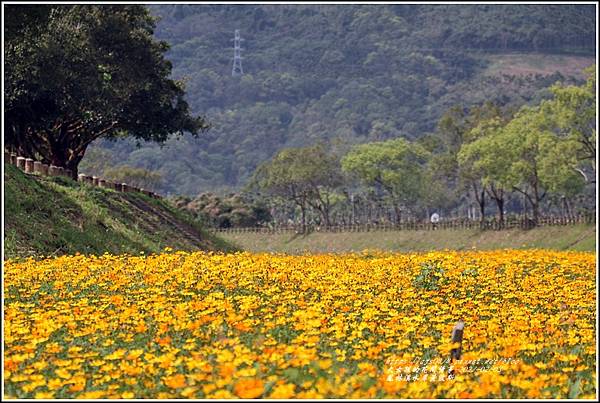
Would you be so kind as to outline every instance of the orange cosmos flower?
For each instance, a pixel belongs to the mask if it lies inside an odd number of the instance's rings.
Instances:
[[[163,379],[164,384],[173,389],[182,388],[186,386],[186,380],[184,375],[180,374],[175,374],[177,375],[168,376],[164,378]]]
[[[251,399],[260,397],[262,395],[264,388],[264,384],[262,380],[256,379],[242,379],[235,384],[234,391],[239,398]]]

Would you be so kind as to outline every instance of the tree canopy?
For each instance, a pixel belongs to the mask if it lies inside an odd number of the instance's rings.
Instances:
[[[141,150],[136,149],[134,140],[100,141],[97,146],[111,149],[124,163],[158,171],[166,178],[160,191],[193,195],[209,190],[227,192],[242,188],[260,163],[270,159],[281,149],[309,146],[318,142],[335,143],[346,151],[355,144],[403,137],[414,140],[434,131],[442,114],[459,102],[466,109],[490,100],[498,105],[536,103],[552,94],[547,88],[557,81],[579,85],[583,77],[578,69],[593,63],[596,48],[594,6],[583,4],[491,4],[487,5],[467,4],[445,5],[393,4],[362,5],[358,4],[266,4],[238,5],[179,4],[147,6],[159,17],[154,36],[172,44],[166,57],[173,62],[173,77],[186,79],[187,98],[192,112],[207,114],[212,124],[211,132],[200,139],[168,140],[164,149],[143,143]],[[234,29],[241,29],[244,76],[231,77]]]
[[[293,203],[300,208],[302,216],[302,224],[305,228],[306,218],[306,211],[309,206],[319,211],[325,225],[329,225],[329,214],[331,206],[333,189],[342,184],[342,179],[338,161],[334,156],[329,154],[323,146],[318,144],[310,147],[285,149],[278,153],[273,159],[262,164],[256,171],[250,186],[256,188],[261,192],[272,197],[279,198]]]
[[[5,122],[6,144],[25,156],[37,157],[46,162],[69,168],[75,172],[89,145],[100,137],[111,138],[129,136],[139,139],[163,142],[173,133],[198,133],[209,128],[205,120],[191,115],[185,96],[183,83],[170,78],[172,64],[163,57],[169,47],[166,42],[156,40],[153,36],[156,21],[142,5],[55,5],[42,7],[31,5],[7,5],[5,18],[12,22],[6,26],[5,59]]]
[[[401,218],[399,212],[403,209],[410,209],[420,200],[425,193],[425,166],[429,153],[417,143],[411,143],[402,138],[380,142],[376,142],[355,146],[342,160],[342,168],[345,172],[355,175],[364,185],[380,190],[389,196],[397,210],[397,220]]]

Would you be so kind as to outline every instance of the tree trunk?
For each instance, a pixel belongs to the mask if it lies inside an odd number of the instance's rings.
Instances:
[[[489,189],[489,194],[492,199],[496,202],[498,210],[498,218],[500,227],[502,227],[504,223],[504,208],[503,210],[504,202],[504,189],[498,189],[492,184]]]
[[[397,226],[398,225],[399,225],[401,221],[402,216],[402,212],[400,208],[398,206],[394,205],[395,221]]]
[[[541,199],[539,195],[539,191],[538,189],[537,182],[535,182],[533,187],[534,193],[534,197],[530,199],[532,203],[533,219],[534,223],[537,227],[539,220],[539,206]]]
[[[485,220],[485,192],[482,188],[482,190],[480,194],[481,199],[479,203],[480,207],[481,219],[479,220],[483,223]]]
[[[504,204],[504,199],[502,198],[498,198],[497,197],[496,202],[498,209],[498,214],[500,228],[504,226],[504,212],[503,208]]]
[[[306,208],[303,203],[300,205],[301,211],[301,217],[302,233],[305,234],[306,232]]]
[[[480,209],[480,222],[483,223],[485,219],[485,186],[482,187],[480,192],[477,188],[477,184],[473,182],[472,184],[475,197]]]

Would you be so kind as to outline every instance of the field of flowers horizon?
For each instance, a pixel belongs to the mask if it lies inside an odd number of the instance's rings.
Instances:
[[[167,248],[163,254],[149,255],[66,256],[57,258],[8,260],[4,262],[4,398],[391,398],[595,398],[596,389],[596,336],[595,253],[517,250],[411,253],[373,252],[305,255],[193,252],[176,252]],[[451,330],[459,318],[465,322],[461,361],[448,362]]]

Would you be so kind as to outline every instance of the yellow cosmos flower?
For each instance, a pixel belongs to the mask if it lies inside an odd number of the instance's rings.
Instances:
[[[274,388],[268,397],[268,398],[273,399],[286,399],[293,398],[295,394],[295,385],[291,384],[285,384],[283,385],[279,385]]]
[[[365,254],[315,255],[189,253],[169,250],[162,254],[140,255],[69,256],[4,262],[5,326],[3,337],[5,387],[13,398],[43,397],[66,393],[75,398],[292,398],[496,398],[557,398],[594,396],[595,390],[595,269],[595,253],[537,251],[437,252],[400,254],[371,251]],[[433,372],[449,373],[443,362],[458,345],[450,343],[450,332],[459,317],[465,320],[461,362],[453,362],[455,379],[434,381]],[[438,362],[424,363],[423,357],[434,357]]]

